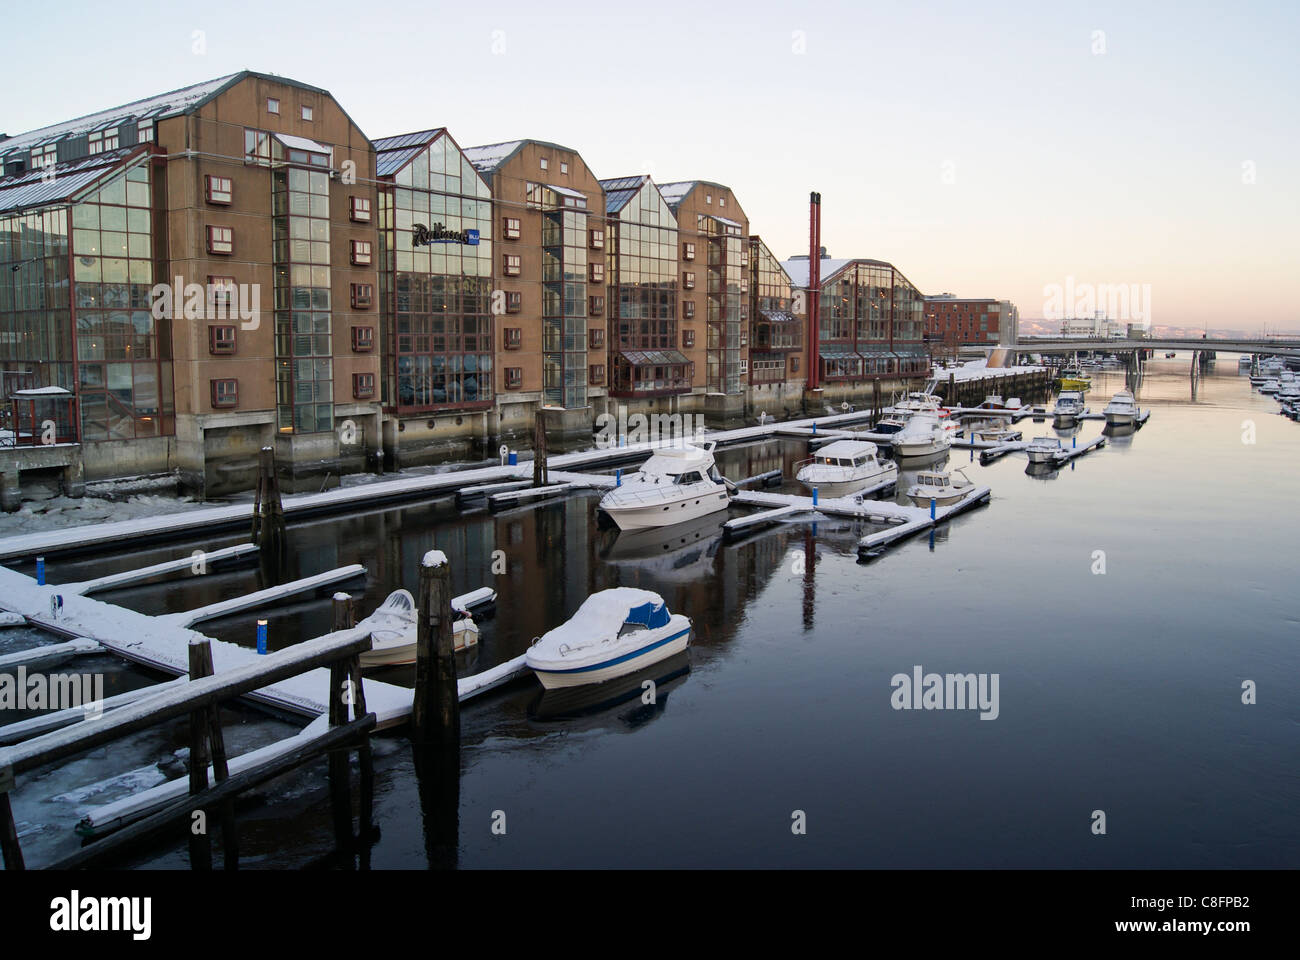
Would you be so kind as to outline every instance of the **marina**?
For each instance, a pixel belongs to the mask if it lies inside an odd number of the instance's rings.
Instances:
[[[907,542],[929,530],[930,549],[952,542],[953,528],[970,526],[965,516],[996,516],[999,482],[976,483],[948,503],[888,497],[896,482],[887,480],[841,496],[822,496],[819,489],[792,492],[799,463],[815,450],[834,450],[838,443],[871,444],[869,416],[854,412],[803,424],[773,425],[714,435],[729,442],[718,450],[718,470],[730,477],[729,510],[703,537],[675,538],[674,524],[645,534],[646,544],[617,561],[628,572],[657,569],[649,564],[658,543],[661,555],[682,570],[723,550],[753,551],[776,538],[820,550],[837,543],[861,564],[903,549]],[[13,622],[43,629],[52,636],[85,637],[77,657],[113,654],[177,675],[185,673],[180,644],[195,634],[190,624],[242,622],[266,609],[276,624],[284,623],[280,607],[296,622],[308,616],[314,595],[322,611],[339,584],[372,580],[368,565],[343,563],[224,599],[195,603],[174,597],[175,609],[143,615],[93,599],[86,594],[149,591],[178,577],[190,593],[197,579],[187,574],[193,556],[183,538],[194,522],[186,518],[167,534],[180,555],[87,576],[79,575],[38,588],[31,577],[6,568],[0,572]],[[517,478],[502,480],[501,468],[477,468],[437,476],[436,492],[441,500],[484,517],[533,519],[557,510],[567,515],[577,510],[596,520],[598,498],[619,487],[649,451],[587,451],[549,456],[546,488],[529,487],[530,463],[504,468]],[[497,631],[520,615],[509,591],[497,596],[480,582],[464,588],[456,606],[458,614],[469,612],[482,639],[455,652],[472,669],[458,670],[458,698],[467,701],[479,694],[538,686],[531,678],[526,648],[498,649]],[[107,837],[185,796],[184,779],[158,783],[138,795],[80,808],[73,823],[84,836]],[[250,694],[253,702],[312,719],[327,714],[327,677],[308,674],[300,681],[284,681]],[[379,728],[396,729],[411,712],[410,680],[393,684],[379,675],[366,680],[367,702]],[[231,771],[270,769],[316,733],[310,728],[231,755]],[[205,551],[217,576],[246,576],[257,549],[246,542],[231,542]],[[1047,465],[1054,469],[1072,466],[1075,459],[1104,448],[1108,439],[1105,431],[1090,439],[1070,435]],[[1033,439],[997,444],[962,437],[952,443],[980,450],[980,478],[1008,453],[1027,449]],[[244,642],[231,644],[220,631],[211,639],[218,672],[240,663],[256,662],[259,654]],[[706,656],[717,623],[687,601],[694,639],[688,657]],[[295,498],[285,497],[285,511],[303,531],[339,523],[329,515],[288,509]],[[71,717],[55,715],[14,731],[7,743],[66,726]],[[109,713],[149,699],[148,687],[104,700]],[[495,724],[496,708],[489,704],[465,714],[471,729]],[[68,553],[65,562],[78,571],[103,565],[81,552]],[[526,494],[534,490],[547,492],[542,499],[519,497],[501,508],[491,502],[495,496]],[[682,605],[681,587],[658,592],[674,612]],[[951,416],[972,422],[989,415],[989,409],[972,408]],[[777,462],[756,455],[773,445],[790,450]],[[392,495],[382,484],[407,485],[405,477],[378,482],[380,503]],[[692,686],[687,672],[674,681],[675,699]],[[495,615],[484,621],[474,611],[475,603],[495,607]],[[62,595],[63,608],[56,617],[50,613],[50,597]],[[60,556],[58,540],[39,544],[54,557]],[[168,549],[162,541],[143,544],[147,554]],[[904,466],[908,489],[915,488],[917,475]],[[1142,419],[1130,431],[1147,422],[1152,408],[1145,404]],[[937,468],[922,466],[920,476],[929,476]],[[441,509],[433,504],[416,508],[422,512]],[[362,601],[358,616],[374,607]],[[398,502],[389,511],[410,512]],[[49,580],[62,580],[48,566]],[[122,625],[105,631],[103,622]],[[383,583],[365,588],[368,596]],[[1033,414],[1028,405],[1019,420]],[[669,583],[656,574],[657,585]]]

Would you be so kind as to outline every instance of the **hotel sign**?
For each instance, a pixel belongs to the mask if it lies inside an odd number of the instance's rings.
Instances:
[[[413,228],[413,235],[412,240],[413,246],[426,246],[438,243],[456,243],[466,245],[478,245],[480,237],[478,229],[459,231],[447,230],[442,223],[434,223],[432,230],[426,225],[422,223],[414,223]]]

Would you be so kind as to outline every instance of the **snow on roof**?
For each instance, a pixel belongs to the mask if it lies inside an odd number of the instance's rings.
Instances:
[[[794,258],[784,261],[782,265],[791,279],[794,286],[806,288],[809,282],[810,264],[809,259],[805,258]],[[820,278],[824,282],[855,260],[851,259],[840,259],[822,258],[820,262]]]
[[[668,205],[675,208],[694,187],[698,181],[683,181],[666,184],[659,184],[659,191]]]
[[[20,389],[12,392],[10,397],[30,397],[53,396],[71,396],[71,391],[59,386],[45,386],[47,387]]]
[[[327,154],[332,153],[332,148],[306,138],[280,133],[275,133],[274,137],[288,148]]]
[[[76,119],[30,131],[0,142],[0,154],[29,149],[65,137],[89,133],[95,130],[146,117],[155,120],[183,113],[210,97],[227,84],[238,78],[241,74],[232,74],[84,116]]]
[[[121,168],[125,159],[135,152],[136,148],[127,147],[111,152],[60,163],[54,167],[54,178],[47,180],[42,175],[47,168],[39,167],[0,180],[0,212],[33,209],[47,204],[66,201],[115,172],[115,168]]]
[[[498,166],[515,153],[525,141],[521,140],[470,147],[463,149],[464,155],[476,169],[483,173],[490,174],[495,171]]]

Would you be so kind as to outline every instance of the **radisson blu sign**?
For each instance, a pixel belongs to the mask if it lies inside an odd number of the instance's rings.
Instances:
[[[414,223],[412,240],[413,246],[425,246],[440,243],[457,243],[467,245],[478,245],[480,240],[479,230],[471,229],[460,231],[447,230],[442,223],[435,223],[432,229],[421,223]]]

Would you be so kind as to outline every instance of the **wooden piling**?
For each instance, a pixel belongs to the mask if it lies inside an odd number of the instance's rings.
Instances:
[[[214,702],[204,709],[208,746],[215,782],[219,785],[229,777],[228,759],[220,717],[220,704]],[[234,802],[233,798],[221,804],[220,811],[222,826],[223,852],[223,867],[227,870],[236,870],[238,863],[238,836],[235,818]],[[205,639],[190,643],[191,678],[213,675],[213,666],[210,643]],[[204,778],[206,784],[206,772]]]
[[[189,713],[190,737],[189,793],[194,795],[204,792],[208,786],[207,770],[209,761],[208,741],[209,711],[207,707],[198,707]],[[204,830],[196,833],[191,823],[189,846],[191,866],[194,870],[208,871],[212,870],[212,852],[210,832],[205,821]],[[210,646],[208,640],[191,640],[188,646],[189,674],[191,682],[210,676],[213,671]]]
[[[360,771],[360,813],[358,834],[361,841],[360,850],[363,867],[368,866],[369,846],[367,839],[371,833],[374,780],[373,757],[368,735],[358,744],[358,756]],[[346,664],[353,716],[359,718],[367,713],[359,656],[353,656]],[[348,594],[336,593],[333,598],[333,630],[337,632],[352,629],[356,624],[355,599]],[[349,829],[350,833],[350,813],[349,809]]]
[[[6,871],[20,871],[26,869],[17,834],[8,792],[12,782],[10,778],[8,785],[0,784],[0,853],[2,853]]]
[[[540,408],[536,412],[535,422],[534,441],[533,482],[535,487],[545,486],[548,481],[547,456],[546,409]]]
[[[341,860],[347,869],[353,869],[353,841],[349,761],[349,752],[345,746],[335,748],[329,752],[328,767],[332,815],[334,823],[336,842]],[[329,723],[331,728],[345,726],[349,721],[348,712],[350,696],[345,692],[350,690],[351,677],[348,665],[341,660],[330,664]]]
[[[423,558],[419,580],[416,679],[412,711],[413,739],[418,743],[432,743],[438,741],[459,741],[459,704],[453,642],[450,568],[446,557],[439,551],[432,551]]]

